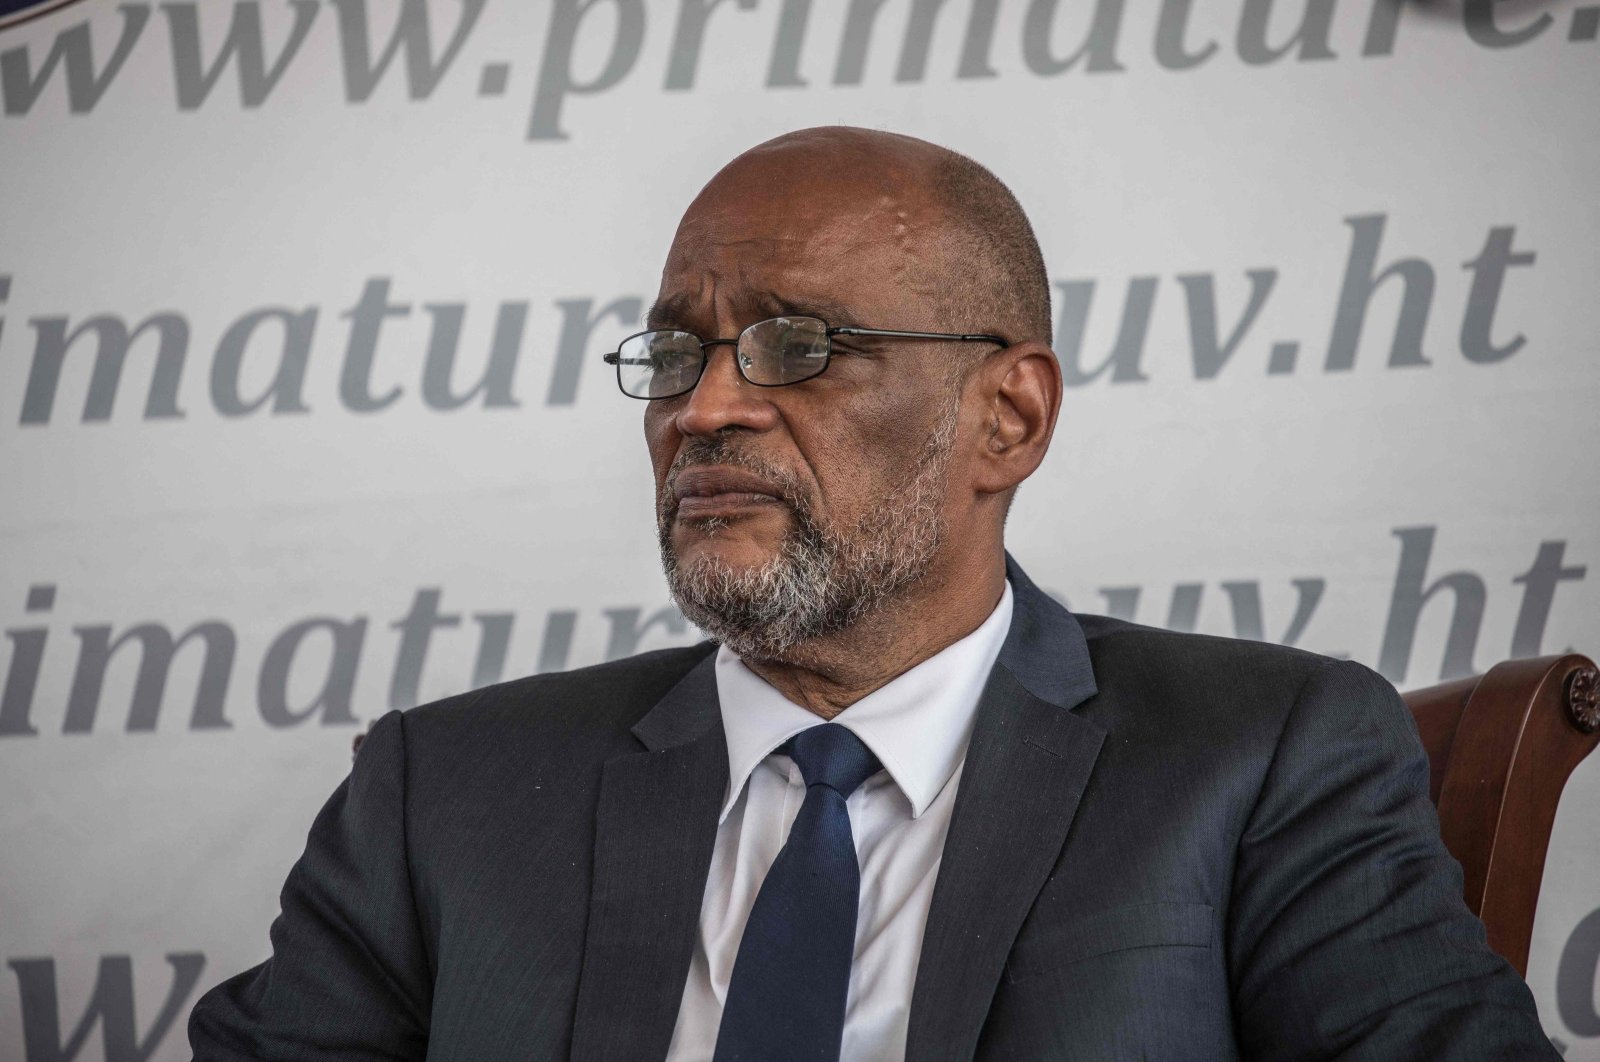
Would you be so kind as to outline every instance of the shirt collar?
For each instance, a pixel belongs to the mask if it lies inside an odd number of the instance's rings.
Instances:
[[[998,606],[976,630],[890,681],[835,717],[833,721],[847,727],[871,749],[911,804],[913,817],[919,817],[939,794],[964,759],[979,699],[1008,632],[1013,610],[1013,593],[1008,580]],[[725,820],[756,766],[792,736],[821,722],[815,714],[792,702],[743,664],[725,645],[718,650],[715,666],[718,694],[729,759],[729,784],[718,822]]]

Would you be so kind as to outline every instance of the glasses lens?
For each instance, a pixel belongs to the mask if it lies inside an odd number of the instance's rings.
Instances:
[[[743,373],[753,383],[769,386],[795,383],[818,375],[827,367],[830,345],[826,324],[819,319],[807,317],[777,317],[752,324],[739,337],[738,352]]]
[[[619,350],[618,376],[622,390],[629,395],[645,399],[669,397],[691,390],[700,374],[703,355],[699,339],[690,333],[675,331],[655,331],[634,336],[624,341]]]

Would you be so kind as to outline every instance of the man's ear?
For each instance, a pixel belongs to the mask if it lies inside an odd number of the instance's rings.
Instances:
[[[976,462],[974,489],[982,493],[997,494],[1011,490],[1029,476],[1042,462],[1052,437],[1062,398],[1062,378],[1056,354],[1041,341],[1025,341],[991,355],[973,379],[985,423]]]

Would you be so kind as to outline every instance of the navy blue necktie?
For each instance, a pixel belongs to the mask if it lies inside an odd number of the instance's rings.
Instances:
[[[781,748],[797,765],[808,788],[786,842],[762,883],[741,938],[715,1047],[714,1062],[836,1062],[839,1058],[859,903],[860,875],[845,799],[882,765],[853,732],[828,722],[801,732]]]

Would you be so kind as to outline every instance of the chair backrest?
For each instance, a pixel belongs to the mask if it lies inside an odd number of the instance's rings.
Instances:
[[[1573,769],[1600,743],[1600,672],[1588,657],[1572,654],[1502,662],[1482,675],[1405,693],[1430,760],[1430,793],[1438,809],[1443,842],[1463,867],[1466,903],[1485,923],[1490,946],[1525,975],[1534,917],[1553,822],[1563,788]]]

